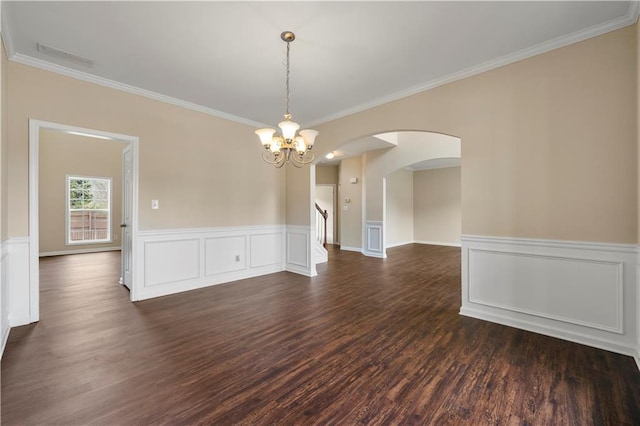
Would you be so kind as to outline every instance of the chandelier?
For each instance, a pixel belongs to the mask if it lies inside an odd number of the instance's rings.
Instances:
[[[264,128],[254,131],[259,137],[264,149],[262,156],[264,161],[280,168],[286,163],[290,163],[299,168],[303,165],[309,163],[314,160],[314,155],[310,151],[319,132],[311,129],[300,130],[298,136],[296,133],[300,127],[297,123],[291,121],[292,116],[289,111],[289,106],[290,88],[289,84],[290,64],[290,43],[295,40],[295,34],[290,31],[281,32],[281,39],[286,42],[286,108],[283,121],[277,124],[281,131],[281,136],[275,135],[276,130],[272,128]]]

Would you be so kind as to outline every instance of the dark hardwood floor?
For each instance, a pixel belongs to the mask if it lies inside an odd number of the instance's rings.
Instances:
[[[560,340],[460,316],[460,249],[410,244],[389,250],[388,260],[368,258],[356,253],[331,250],[329,264],[319,265],[319,276],[312,279],[285,272],[131,304],[127,290],[118,285],[119,252],[45,258],[41,260],[41,323],[12,329],[2,362],[2,423],[7,424],[94,424],[117,425],[196,424],[442,424],[621,425],[640,424],[640,374],[632,358]]]

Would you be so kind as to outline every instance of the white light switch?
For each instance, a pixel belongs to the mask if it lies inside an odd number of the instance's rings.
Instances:
[[[151,208],[154,209],[159,209],[159,201],[157,200],[152,200],[151,204]]]
[[[348,211],[349,210],[349,206],[348,205],[344,205],[343,208],[344,211]]]

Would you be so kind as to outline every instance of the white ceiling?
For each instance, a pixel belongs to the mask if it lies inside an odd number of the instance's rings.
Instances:
[[[294,120],[309,126],[411,94],[460,78],[634,23],[639,15],[637,2],[562,2],[112,2],[3,2],[2,33],[11,60],[45,68],[255,125],[278,123],[284,110],[284,62],[285,43],[279,39],[283,30],[293,30],[298,38],[291,44],[291,110]],[[93,67],[86,67],[45,55],[35,50],[39,42],[95,61]]]

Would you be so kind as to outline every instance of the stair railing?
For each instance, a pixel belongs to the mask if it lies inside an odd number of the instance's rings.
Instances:
[[[327,246],[327,219],[328,215],[327,210],[322,210],[319,205],[315,202],[316,212],[316,225],[317,231],[316,233],[318,241],[326,248]]]

